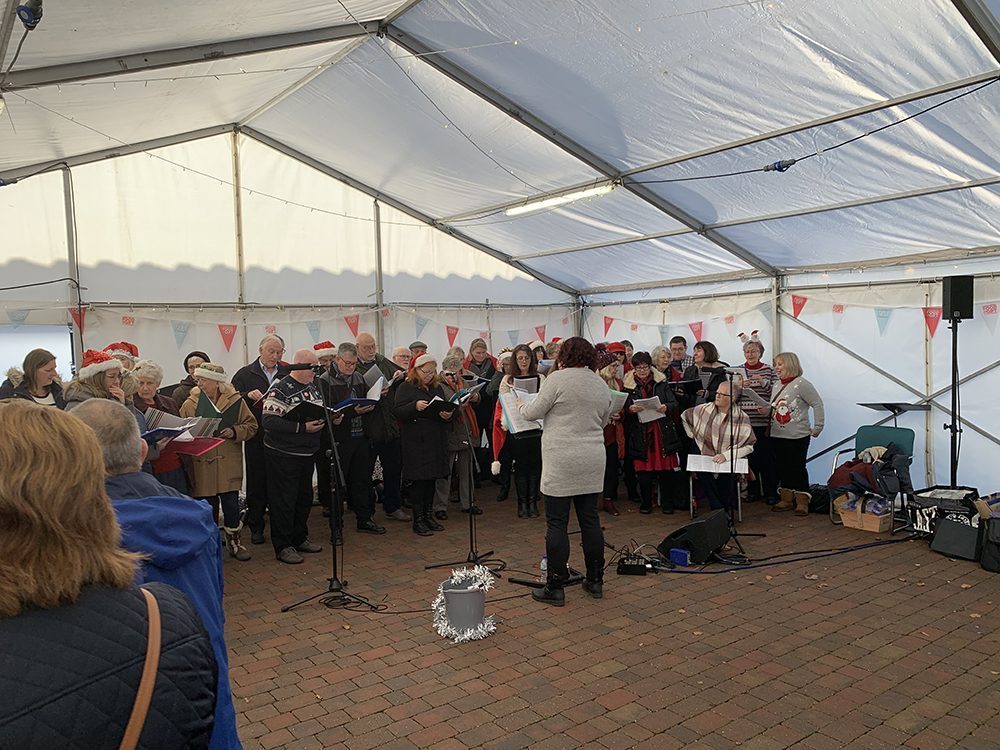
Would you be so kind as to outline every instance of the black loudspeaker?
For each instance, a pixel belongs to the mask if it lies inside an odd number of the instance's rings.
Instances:
[[[970,276],[951,276],[943,278],[943,293],[942,318],[947,319],[973,319],[974,278]]]
[[[667,560],[671,549],[684,549],[689,551],[691,562],[695,564],[705,564],[710,558],[712,553],[722,548],[730,539],[727,516],[724,510],[715,510],[672,532],[657,547],[658,552]]]

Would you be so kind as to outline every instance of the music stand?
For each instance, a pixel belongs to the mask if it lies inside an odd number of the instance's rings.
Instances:
[[[892,413],[893,423],[893,427],[898,427],[897,420],[898,416],[906,412],[917,411],[931,411],[931,404],[923,403],[914,404],[901,402],[873,402],[871,403],[858,403],[858,405],[877,411],[888,411]]]

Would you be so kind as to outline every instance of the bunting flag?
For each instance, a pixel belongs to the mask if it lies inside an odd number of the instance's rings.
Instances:
[[[178,349],[181,348],[188,334],[191,324],[189,321],[170,320],[170,324],[175,338],[175,342]]]
[[[561,324],[566,327],[569,323],[569,319],[568,317],[564,317],[561,320]]]
[[[925,323],[930,333],[931,338],[933,338],[942,317],[942,307],[922,307]]]
[[[688,324],[693,336],[694,336],[696,342],[702,340],[703,325],[703,321],[696,321]]]
[[[538,339],[544,342],[545,340],[546,329],[546,325],[542,324],[544,325],[537,326],[536,325],[534,329],[538,337]]]
[[[264,328],[266,334],[271,335],[276,335],[277,330],[276,325],[272,324],[267,324]]]
[[[511,347],[515,347],[519,343],[519,339],[520,331],[517,329],[507,331]]]
[[[662,346],[668,346],[671,335],[670,331],[671,327],[668,325],[659,325],[658,328],[661,339]]]
[[[454,346],[455,341],[459,332],[459,328],[455,326],[446,325],[446,331],[449,344],[449,348],[450,347]]]
[[[879,307],[874,310],[880,336],[884,336],[893,312],[893,308],[885,308]]]
[[[793,317],[798,318],[807,301],[807,298],[803,296],[793,294],[791,297]]]
[[[606,337],[608,334],[608,332],[614,321],[614,317],[604,316],[604,336]]]
[[[846,306],[840,303],[832,304],[833,323],[835,330],[839,330],[845,317]]]
[[[631,323],[630,326],[630,332],[634,332],[632,333],[638,332],[639,326],[637,323]]]
[[[354,337],[357,337],[359,329],[359,314],[354,314],[352,315],[344,316],[344,320],[348,327]]]
[[[7,316],[15,329],[27,319],[30,311],[28,310],[16,309],[18,310],[6,310]]]
[[[122,326],[127,327],[134,327],[136,323],[136,317],[129,315],[123,315],[121,318],[121,322]]]
[[[315,320],[310,321],[306,321],[305,324],[310,335],[314,343],[319,343],[321,326],[321,321]]]
[[[230,351],[236,333],[237,327],[235,324],[218,324],[218,329],[227,352]]]
[[[415,315],[415,336],[418,340],[423,332],[426,326],[429,322],[429,319],[419,315]]]
[[[82,336],[84,332],[84,327],[87,308],[82,306],[80,307],[73,307],[67,308],[69,313],[79,332]]]
[[[737,337],[736,324],[736,315],[735,313],[724,316],[724,323],[726,327],[729,338],[733,339]]]
[[[484,330],[479,332],[479,338],[483,339],[485,342],[489,342],[491,337],[490,336],[490,332]]]
[[[383,318],[388,318],[390,315],[390,308],[386,307],[384,307],[380,309],[380,313]]]
[[[998,302],[982,304],[983,318],[992,336],[996,333],[998,314]]]

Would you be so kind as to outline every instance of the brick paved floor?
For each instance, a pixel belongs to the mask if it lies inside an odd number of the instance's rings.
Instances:
[[[329,547],[297,567],[277,564],[268,546],[254,547],[250,563],[226,562],[226,607],[232,683],[245,748],[518,748],[522,747],[687,748],[968,748],[1000,748],[1000,579],[973,564],[932,554],[924,541],[911,541],[834,557],[717,575],[606,576],[604,600],[592,600],[578,586],[568,589],[564,609],[539,605],[504,576],[488,596],[486,610],[497,617],[498,631],[483,641],[455,645],[438,636],[431,624],[430,604],[446,571],[424,571],[424,564],[467,556],[467,516],[454,511],[446,532],[420,539],[402,522],[386,522],[390,532],[381,538],[356,534],[348,519],[346,579],[352,592],[388,606],[390,612],[375,614],[328,609],[315,601],[283,615],[279,607],[325,588],[330,566]],[[743,539],[751,558],[869,542],[884,537],[833,526],[823,517],[795,518],[747,505],[743,530],[768,532],[768,537]],[[481,490],[480,549],[495,548],[511,569],[535,574],[543,550],[544,518],[517,520],[515,502],[496,503],[492,487]],[[636,506],[623,501],[621,517],[602,516],[607,540],[619,547],[634,541],[655,544],[686,517],[638,514]],[[314,512],[312,538],[326,543],[322,517]],[[583,563],[577,545],[572,562]]]

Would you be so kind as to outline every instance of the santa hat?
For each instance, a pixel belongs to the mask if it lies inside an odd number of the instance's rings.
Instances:
[[[123,341],[110,344],[102,350],[113,357],[124,357],[134,363],[139,355],[137,346],[129,342]]]
[[[551,343],[557,343],[561,341],[561,338],[559,337],[554,337],[551,339]]]
[[[426,353],[417,357],[413,360],[412,367],[414,369],[419,368],[426,364],[430,363],[437,364],[436,356]]]
[[[534,340],[528,346],[533,352],[537,348],[544,348],[545,344],[539,340]]]
[[[625,354],[627,353],[626,348],[624,344],[620,342],[612,342],[607,345],[607,350],[612,353],[618,353]]]
[[[202,378],[219,382],[226,382],[227,378],[223,366],[217,363],[205,362],[200,365],[194,370],[193,377],[198,378]]]
[[[116,359],[107,352],[89,349],[83,353],[83,366],[77,371],[77,377],[82,380],[87,379],[99,373],[114,369],[121,370],[122,366],[121,362]]]
[[[331,341],[324,341],[314,345],[314,348],[317,358],[333,356],[337,356],[337,348]]]

